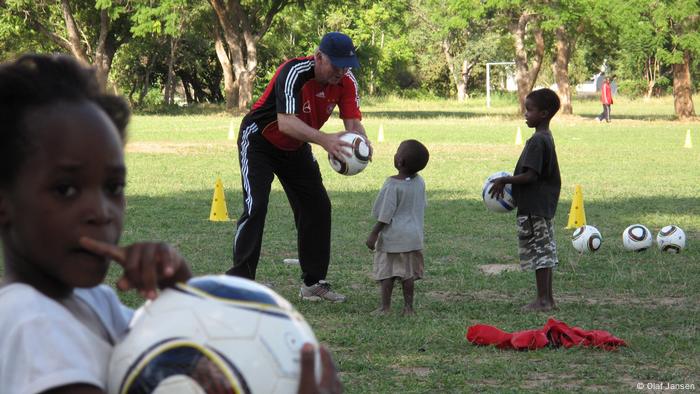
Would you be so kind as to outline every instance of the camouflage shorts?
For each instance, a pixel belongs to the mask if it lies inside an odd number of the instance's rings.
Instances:
[[[519,254],[521,268],[524,270],[536,270],[544,268],[556,267],[558,263],[553,229],[552,220],[537,216],[517,216],[517,222],[518,226]]]

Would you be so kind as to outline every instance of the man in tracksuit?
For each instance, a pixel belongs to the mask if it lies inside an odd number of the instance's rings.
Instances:
[[[298,235],[298,255],[304,282],[299,292],[302,299],[344,302],[346,297],[331,290],[329,283],[325,281],[330,257],[331,203],[322,181],[318,163],[312,153],[310,143],[318,144],[335,157],[344,157],[344,147],[352,146],[339,138],[348,130],[367,136],[361,121],[357,83],[350,69],[359,67],[352,40],[347,35],[337,32],[325,34],[313,56],[294,58],[282,64],[277,70],[261,96],[241,123],[238,141],[244,208],[238,222],[234,241],[233,266],[226,274],[254,279],[260,254],[264,226],[273,176],[278,176],[292,208]],[[337,105],[346,130],[335,133],[324,133],[319,130],[328,119]]]

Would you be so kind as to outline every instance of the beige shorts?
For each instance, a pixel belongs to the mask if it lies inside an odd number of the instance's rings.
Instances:
[[[395,253],[382,252],[378,251],[374,253],[374,260],[373,275],[375,280],[382,280],[397,277],[402,280],[415,279],[421,279],[424,275],[424,258],[421,250],[407,252]]]

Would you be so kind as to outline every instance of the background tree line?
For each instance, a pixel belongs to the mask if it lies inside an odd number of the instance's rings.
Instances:
[[[96,67],[101,81],[125,96],[137,107],[159,104],[174,105],[178,90],[188,103],[225,103],[229,110],[245,110],[260,93],[277,66],[286,59],[312,53],[323,33],[339,29],[352,37],[357,45],[362,67],[357,73],[364,95],[397,95],[409,97],[438,97],[465,100],[485,93],[485,63],[496,61],[513,61],[521,109],[526,94],[535,86],[556,84],[565,113],[572,113],[571,97],[573,86],[591,78],[606,60],[625,95],[649,98],[654,95],[673,94],[676,114],[680,118],[696,116],[691,94],[697,90],[700,77],[700,0],[691,0],[471,0],[359,0],[351,3],[334,0],[6,0],[0,0],[0,59],[8,59],[24,52],[66,52]],[[499,87],[505,72],[495,68],[494,89]]]

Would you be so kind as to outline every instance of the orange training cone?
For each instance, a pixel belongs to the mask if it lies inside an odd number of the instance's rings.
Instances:
[[[575,189],[574,196],[570,210],[567,224],[566,229],[574,229],[586,225],[586,219],[583,198],[582,189],[580,185],[575,185]]]
[[[217,177],[210,214],[209,221],[229,221],[223,187],[221,179]]]

